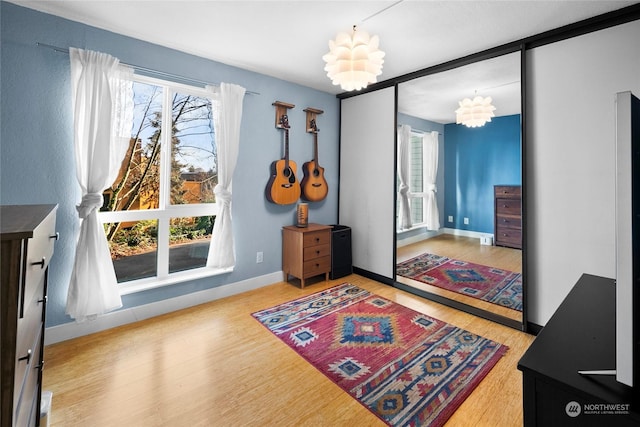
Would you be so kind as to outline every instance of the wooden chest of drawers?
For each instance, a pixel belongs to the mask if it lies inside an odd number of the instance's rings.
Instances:
[[[0,300],[1,331],[0,342],[2,350],[0,358],[0,427],[26,427],[39,425],[44,335],[48,273],[48,267],[54,248],[54,242],[57,238],[55,227],[57,205],[27,205],[23,206],[0,206],[1,265]]]
[[[521,186],[494,186],[495,211],[495,245],[522,249],[522,207]]]
[[[321,274],[325,274],[325,280],[329,280],[329,274],[331,267],[331,226],[316,224],[310,224],[304,228],[293,226],[287,226],[283,227],[283,249],[282,260],[284,277],[285,281],[289,281],[289,274],[301,280],[301,286],[303,289],[305,283],[305,279]]]

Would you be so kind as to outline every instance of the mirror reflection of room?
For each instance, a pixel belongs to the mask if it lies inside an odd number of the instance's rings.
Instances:
[[[520,52],[506,55],[420,78],[398,85],[398,145],[396,226],[397,242],[396,280],[417,289],[518,321],[522,320],[522,221],[521,189],[522,181]]]

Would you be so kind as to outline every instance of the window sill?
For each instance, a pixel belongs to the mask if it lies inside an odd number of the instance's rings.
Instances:
[[[396,232],[397,235],[400,235],[416,231],[417,230],[423,230],[426,232],[434,232],[438,230],[428,230],[426,227],[425,223],[421,223],[419,224],[413,224],[411,228],[405,229],[397,229]]]
[[[209,268],[205,267],[196,269],[174,273],[164,278],[160,279],[156,277],[137,280],[128,282],[124,282],[118,285],[119,287],[120,295],[125,295],[148,290],[204,278],[211,277],[232,272],[234,267],[224,268]]]

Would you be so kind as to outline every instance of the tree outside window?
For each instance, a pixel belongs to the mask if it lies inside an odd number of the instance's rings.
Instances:
[[[101,210],[101,215],[119,283],[146,278],[161,278],[176,272],[205,267],[215,215],[215,197],[213,189],[217,183],[216,150],[212,105],[207,93],[200,89],[181,86],[153,79],[136,77],[134,84],[134,125],[129,146],[116,180],[104,193],[104,204]]]

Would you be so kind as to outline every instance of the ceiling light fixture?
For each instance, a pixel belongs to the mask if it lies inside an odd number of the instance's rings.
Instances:
[[[342,89],[346,91],[359,90],[365,88],[371,83],[376,83],[378,75],[382,73],[383,58],[385,53],[379,49],[379,36],[370,37],[366,31],[356,31],[355,24],[351,35],[343,32],[337,34],[336,39],[329,42],[330,51],[322,57],[326,64],[324,69],[334,85],[340,85]]]
[[[496,108],[491,103],[493,98],[489,97],[484,98],[480,96],[476,96],[472,99],[466,98],[459,102],[459,107],[456,111],[456,124],[463,124],[468,127],[480,127],[491,121],[491,117],[495,116],[493,112]]]

